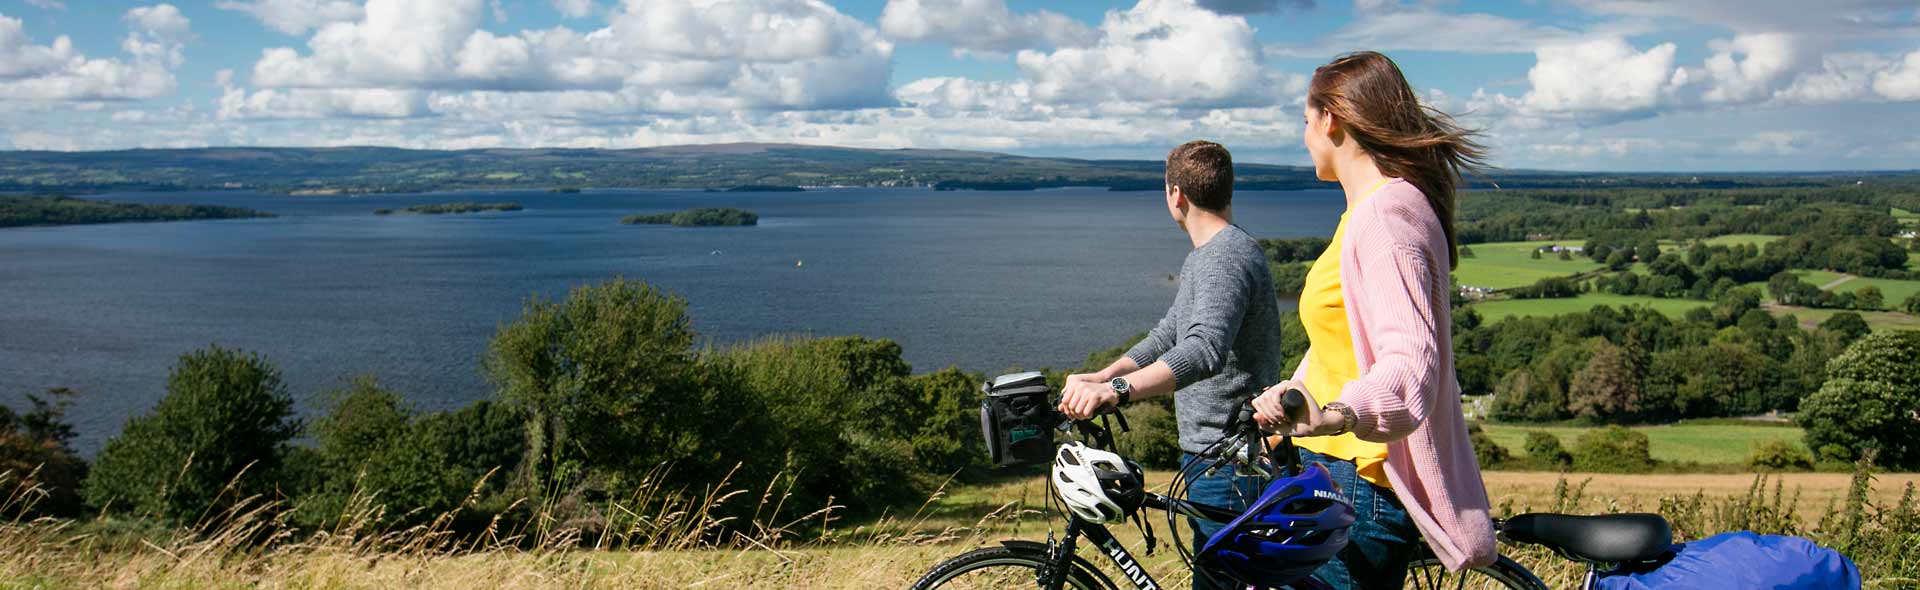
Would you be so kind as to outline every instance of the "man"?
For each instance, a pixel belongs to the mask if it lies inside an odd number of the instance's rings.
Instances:
[[[1226,434],[1224,428],[1236,410],[1267,385],[1281,381],[1279,309],[1267,261],[1257,241],[1232,222],[1232,164],[1229,152],[1219,144],[1195,140],[1175,148],[1167,157],[1165,197],[1170,216],[1189,238],[1193,248],[1182,265],[1177,295],[1167,313],[1142,341],[1099,373],[1070,375],[1064,385],[1059,409],[1070,417],[1080,420],[1126,402],[1174,393],[1180,448],[1190,457]],[[1190,472],[1192,501],[1242,510],[1259,495],[1263,482],[1222,470],[1211,477]],[[1195,519],[1196,547],[1223,524]],[[1211,588],[1206,576],[1195,575],[1195,589]]]

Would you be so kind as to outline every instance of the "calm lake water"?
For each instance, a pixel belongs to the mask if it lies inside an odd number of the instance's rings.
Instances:
[[[96,198],[157,203],[208,203],[256,208],[280,215],[270,219],[0,229],[0,400],[22,408],[25,393],[70,386],[83,394],[71,412],[80,434],[77,444],[89,456],[130,416],[143,412],[163,395],[168,368],[180,354],[213,343],[260,353],[278,366],[304,412],[318,395],[357,374],[373,374],[425,411],[455,407],[493,394],[478,366],[489,337],[533,295],[558,298],[573,286],[625,275],[687,297],[696,330],[713,345],[784,333],[882,336],[899,342],[917,373],[953,366],[988,373],[1011,367],[1068,367],[1151,326],[1174,297],[1174,275],[1190,245],[1168,217],[1159,193],[1075,189],[1017,192],[846,189],[787,193],[709,193],[689,191],[481,192],[345,197],[286,197],[237,192],[115,194]],[[1344,201],[1336,190],[1240,193],[1235,200],[1237,223],[1259,238],[1330,235]],[[697,206],[739,207],[760,213],[757,228],[685,228],[619,225],[623,215]],[[457,201],[515,201],[527,209],[508,213],[374,216],[373,209]]]

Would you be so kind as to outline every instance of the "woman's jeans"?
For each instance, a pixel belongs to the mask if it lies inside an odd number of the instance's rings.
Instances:
[[[1349,531],[1349,544],[1334,559],[1317,570],[1313,576],[1337,590],[1358,589],[1398,589],[1402,587],[1408,564],[1416,554],[1422,538],[1393,491],[1375,485],[1359,477],[1354,462],[1329,457],[1305,450],[1297,450],[1303,465],[1317,463],[1325,465],[1334,480],[1353,502],[1357,520]],[[1188,473],[1191,482],[1187,497],[1191,501],[1228,508],[1235,512],[1244,511],[1264,490],[1265,482],[1258,477],[1240,476],[1225,469],[1206,477],[1196,469]],[[1225,524],[1190,518],[1195,531],[1193,546],[1196,550]],[[1216,587],[1208,577],[1196,571],[1194,578],[1194,590],[1212,590]],[[1183,465],[1191,458],[1190,454],[1183,457]]]

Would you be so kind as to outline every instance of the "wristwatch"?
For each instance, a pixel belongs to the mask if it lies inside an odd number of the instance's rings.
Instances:
[[[1116,406],[1128,403],[1130,399],[1131,387],[1129,383],[1122,377],[1115,377],[1109,383],[1110,387],[1117,395],[1117,401]]]
[[[1337,412],[1342,415],[1342,422],[1338,431],[1331,434],[1330,436],[1338,436],[1350,432],[1357,421],[1357,417],[1355,411],[1348,405],[1338,401],[1323,405],[1323,411],[1330,411]]]

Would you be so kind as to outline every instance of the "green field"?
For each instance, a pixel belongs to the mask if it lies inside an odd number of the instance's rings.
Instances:
[[[1891,215],[1903,226],[1913,226],[1920,225],[1920,213],[1897,208],[1892,208]]]
[[[1908,297],[1920,292],[1920,280],[1907,280],[1857,277],[1833,287],[1833,291],[1850,293],[1867,286],[1877,287],[1882,293],[1885,304],[1890,308],[1895,308]],[[1841,274],[1827,271],[1797,271],[1804,281],[1820,286],[1824,286],[1841,277]]]
[[[1620,306],[1629,305],[1647,306],[1671,317],[1678,317],[1694,307],[1708,306],[1709,302],[1687,299],[1658,298],[1645,296],[1629,296],[1595,292],[1590,292],[1571,298],[1509,300],[1498,300],[1475,303],[1471,305],[1486,321],[1494,321],[1511,316],[1548,316],[1587,311],[1598,305]]]
[[[1732,424],[1725,421],[1713,421],[1704,423],[1683,422],[1670,425],[1633,427],[1648,436],[1652,457],[1662,461],[1682,461],[1709,464],[1745,464],[1750,445],[1766,440],[1778,440],[1800,445],[1803,432],[1798,427],[1763,424]],[[1563,446],[1571,449],[1579,435],[1593,428],[1573,426],[1530,426],[1483,423],[1483,428],[1494,441],[1518,455],[1525,455],[1524,445],[1527,431],[1545,430],[1561,439]]]
[[[1898,312],[1877,311],[1857,312],[1873,330],[1920,329],[1920,317]],[[1849,310],[1824,309],[1784,306],[1771,306],[1768,310],[1777,315],[1792,314],[1798,319],[1801,326],[1810,329],[1834,315],[1840,313],[1848,313]]]
[[[1549,245],[1580,246],[1584,242],[1561,240],[1555,241],[1499,242],[1464,245],[1473,250],[1474,257],[1462,257],[1453,274],[1460,285],[1500,289],[1529,285],[1541,279],[1564,276],[1595,270],[1604,266],[1582,255],[1574,255],[1572,260],[1560,260],[1557,254],[1544,252],[1539,260],[1531,258],[1530,253],[1536,248]]]
[[[1705,244],[1712,246],[1726,245],[1726,246],[1752,244],[1760,246],[1779,239],[1784,236],[1761,234],[1730,234],[1715,237],[1704,240]]]

